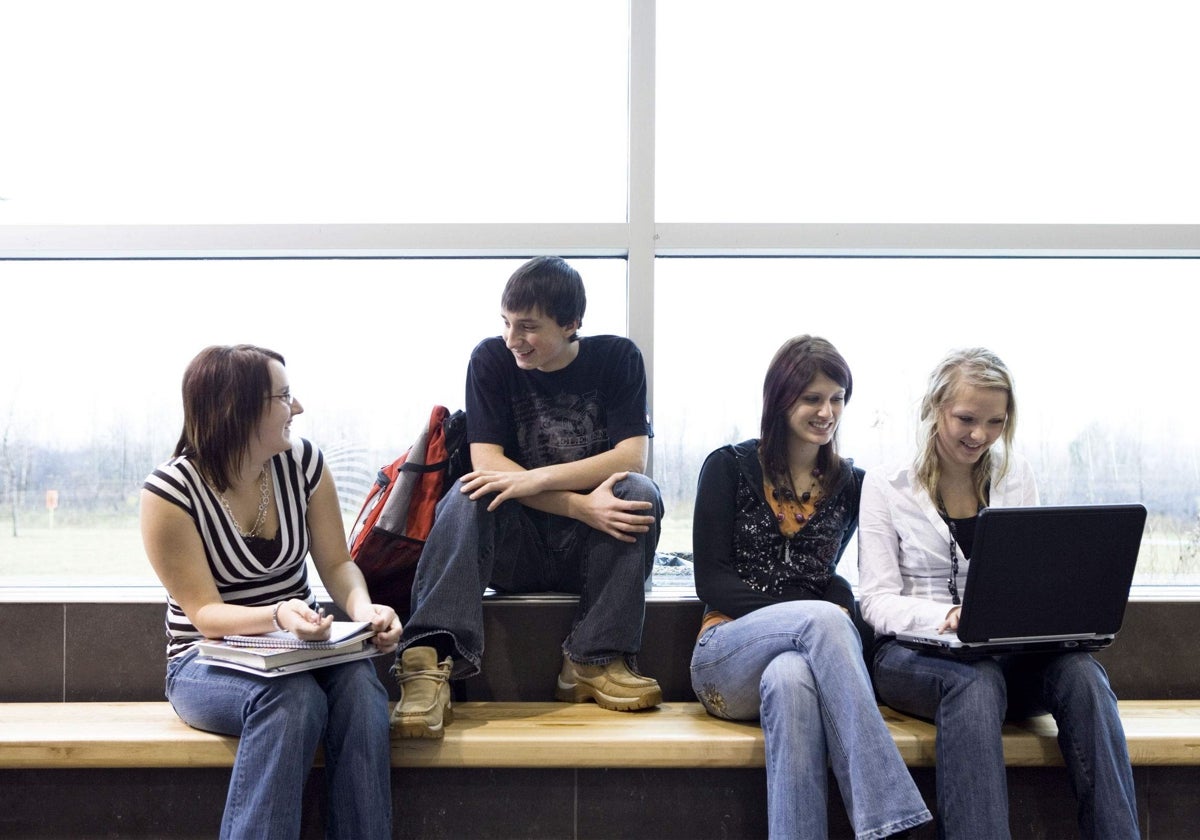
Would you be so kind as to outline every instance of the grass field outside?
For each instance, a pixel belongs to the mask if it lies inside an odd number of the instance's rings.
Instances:
[[[122,523],[107,527],[49,527],[44,522],[40,527],[24,526],[16,538],[7,527],[0,534],[0,586],[159,586],[145,555],[136,523]],[[1200,586],[1200,558],[1187,550],[1194,538],[1189,534],[1166,530],[1161,520],[1150,527],[1142,545],[1135,585]],[[691,513],[664,519],[659,552],[691,552]],[[838,570],[852,582],[856,581],[856,546],[851,544]],[[345,523],[349,533],[352,517]]]

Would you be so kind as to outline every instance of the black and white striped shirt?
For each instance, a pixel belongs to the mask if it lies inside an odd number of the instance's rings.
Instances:
[[[275,540],[254,540],[256,551],[239,532],[215,490],[209,486],[186,456],[176,457],[156,469],[145,481],[144,488],[184,510],[191,516],[203,543],[209,568],[224,603],[258,607],[297,597],[317,606],[308,583],[306,561],[310,542],[306,519],[308,503],[323,474],[323,454],[307,440],[297,439],[291,450],[275,456],[268,463],[275,489],[275,503],[280,526]],[[185,653],[201,635],[168,592],[166,623],[169,659]]]

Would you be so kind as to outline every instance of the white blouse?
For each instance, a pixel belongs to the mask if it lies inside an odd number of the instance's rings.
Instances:
[[[889,473],[869,471],[862,489],[858,535],[859,565],[859,596],[863,618],[880,634],[933,629],[944,620],[953,605],[947,584],[953,572],[950,557],[951,533],[926,490],[915,482],[915,469],[911,466]],[[1000,481],[992,480],[990,507],[1037,506],[1038,494],[1032,470],[1026,460],[1013,454],[1007,475]],[[964,591],[969,564],[957,545],[959,590]]]

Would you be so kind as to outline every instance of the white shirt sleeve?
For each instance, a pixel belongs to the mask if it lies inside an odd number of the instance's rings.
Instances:
[[[863,617],[877,632],[887,634],[916,630],[931,630],[941,622],[953,606],[947,591],[944,601],[930,597],[945,580],[944,567],[949,568],[949,539],[944,540],[933,531],[912,494],[900,488],[907,487],[907,470],[891,478],[881,473],[869,473],[863,487],[860,508],[858,544],[859,552],[859,591]],[[914,531],[919,531],[924,540],[913,539]],[[933,546],[942,546],[941,555],[932,550]]]
[[[877,633],[890,634],[901,632],[934,630],[953,608],[946,581],[951,576],[950,533],[925,490],[913,486],[912,469],[904,469],[891,473],[869,472],[861,496],[858,542],[859,552],[859,596],[864,619]],[[994,483],[990,503],[997,507],[1034,506],[1040,503],[1031,465],[1021,456],[1014,456],[1006,477]],[[960,554],[959,590],[963,589],[970,564]]]

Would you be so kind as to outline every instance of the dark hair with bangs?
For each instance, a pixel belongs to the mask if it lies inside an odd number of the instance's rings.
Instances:
[[[764,382],[759,451],[765,477],[775,487],[795,490],[792,484],[788,460],[789,419],[793,409],[805,390],[818,374],[823,374],[845,390],[845,403],[849,402],[853,389],[853,380],[848,364],[832,344],[824,339],[807,335],[792,337],[781,346],[770,363]],[[826,491],[838,475],[831,467],[840,462],[836,449],[836,429],[832,440],[819,449],[817,464],[822,473],[819,481]]]
[[[546,316],[554,319],[560,327],[574,323],[581,326],[586,305],[586,297],[581,276],[576,270],[561,258],[553,256],[541,256],[527,261],[514,272],[507,282],[501,297],[501,308],[512,313],[522,313],[538,309]],[[578,333],[573,333],[569,340],[578,341]]]
[[[230,346],[210,346],[201,351],[189,364],[183,376],[182,391],[184,414],[183,428],[173,456],[186,456],[195,463],[200,471],[218,493],[229,488],[234,474],[249,450],[251,436],[263,415],[265,398],[270,396],[272,386],[269,365],[272,360],[285,364],[284,357],[277,352],[247,344]]]

